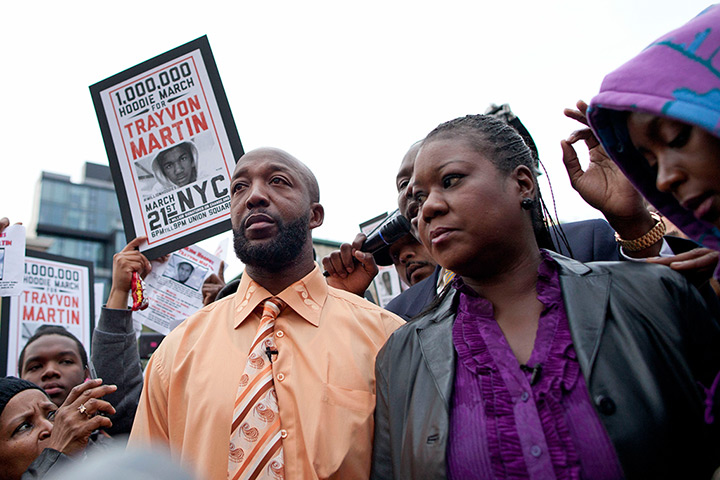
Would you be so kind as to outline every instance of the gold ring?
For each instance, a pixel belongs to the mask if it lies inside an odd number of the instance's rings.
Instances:
[[[82,414],[86,415],[87,417],[87,409],[85,405],[83,404],[82,404],[78,407],[78,411]]]

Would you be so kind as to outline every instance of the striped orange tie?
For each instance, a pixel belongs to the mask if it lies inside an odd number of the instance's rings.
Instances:
[[[284,479],[284,464],[279,413],[272,372],[271,350],[276,350],[273,338],[275,320],[286,305],[280,298],[272,297],[264,302],[260,325],[253,342],[244,371],[240,381],[234,406],[233,419],[230,440],[228,471],[228,479],[273,479]]]

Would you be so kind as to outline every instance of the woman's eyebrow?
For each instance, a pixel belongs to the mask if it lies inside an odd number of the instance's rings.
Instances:
[[[25,419],[32,415],[32,410],[33,409],[29,408],[28,409],[20,413],[15,416],[10,418],[6,423],[6,425],[16,425],[16,423]]]

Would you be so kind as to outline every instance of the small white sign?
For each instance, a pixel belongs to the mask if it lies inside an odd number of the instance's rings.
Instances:
[[[172,253],[168,262],[152,261],[152,272],[144,279],[145,285],[145,294],[149,303],[147,309],[133,312],[133,318],[150,328],[162,334],[167,334],[189,316],[203,307],[202,285],[207,277],[214,273],[218,273],[222,261],[215,256],[194,245]]]
[[[0,233],[0,296],[6,297],[19,295],[23,291],[24,283],[23,285],[25,257],[26,235],[25,226],[17,224],[8,227]]]

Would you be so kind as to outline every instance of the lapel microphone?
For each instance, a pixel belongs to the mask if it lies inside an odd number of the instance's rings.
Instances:
[[[265,352],[271,364],[273,363],[272,356],[272,355],[276,355],[277,356],[279,352],[276,350],[271,349],[269,346],[266,346]]]

